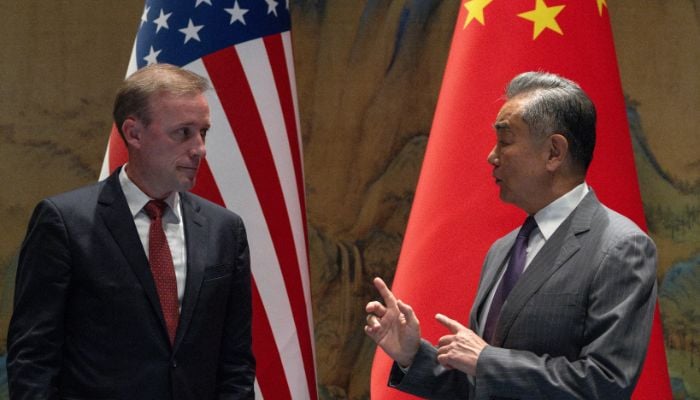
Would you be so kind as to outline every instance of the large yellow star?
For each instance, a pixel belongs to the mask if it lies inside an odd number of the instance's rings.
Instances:
[[[599,13],[600,16],[602,16],[602,12],[604,5],[607,9],[607,5],[606,0],[596,0],[597,2]]]
[[[463,29],[465,29],[470,22],[475,19],[483,25],[485,25],[485,21],[483,12],[484,8],[490,4],[494,0],[471,0],[464,3],[464,7],[467,9],[468,13]]]
[[[543,0],[536,0],[536,5],[535,9],[524,13],[518,14],[519,17],[532,21],[534,24],[533,40],[537,38],[542,31],[547,28],[552,30],[562,35],[563,33],[556,20],[556,16],[566,7],[564,5],[558,6],[548,7]]]

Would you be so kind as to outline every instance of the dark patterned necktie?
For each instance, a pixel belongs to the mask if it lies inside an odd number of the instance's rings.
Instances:
[[[151,200],[143,208],[151,220],[149,231],[149,261],[151,268],[171,344],[174,343],[175,335],[179,318],[179,306],[177,290],[177,284],[172,256],[162,225],[162,216],[167,206],[166,203],[160,200]]]
[[[484,328],[483,337],[487,342],[491,343],[500,314],[501,309],[507,298],[523,271],[526,263],[528,239],[533,230],[538,226],[533,217],[528,216],[518,234],[510,253],[510,257],[507,268],[494,295]]]

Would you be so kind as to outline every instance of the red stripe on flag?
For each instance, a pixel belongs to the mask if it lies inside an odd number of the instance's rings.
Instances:
[[[288,214],[275,164],[260,116],[238,55],[233,47],[205,56],[203,60],[232,128],[259,199],[280,265],[296,328],[306,374],[309,392],[312,399],[316,399],[313,356],[310,330],[298,261]]]
[[[278,348],[269,344],[275,343],[273,334],[269,320],[257,287],[257,283],[252,278],[252,298],[253,320],[252,326],[253,346],[253,351],[256,358],[256,375],[263,397],[275,399],[291,399],[288,382],[285,375],[279,372],[284,370]],[[201,162],[196,184],[192,192],[220,205],[225,207],[225,203],[206,159]]]
[[[253,309],[253,323],[252,327],[253,335],[253,349],[256,359],[256,377],[258,381],[263,398],[284,400],[292,398],[286,378],[281,372],[283,368],[282,362],[277,347],[269,344],[274,343],[274,338],[261,296],[257,288],[257,282],[253,279],[252,291]]]
[[[282,39],[281,35],[273,35],[263,38],[272,70],[283,114],[290,149],[292,157],[297,187],[299,202],[302,213],[302,220],[304,232],[307,232],[307,228],[305,214],[306,207],[305,203],[303,174],[300,150],[300,146],[297,129],[296,117],[290,83],[290,75],[287,67]],[[304,235],[306,248],[308,249],[308,236]]]
[[[191,192],[207,199],[223,207],[227,207],[225,203],[209,166],[206,158],[201,160],[197,176],[195,185],[191,190]]]
[[[109,138],[109,154],[107,155],[108,159],[108,173],[110,174],[118,167],[124,164],[128,161],[128,155],[126,146],[114,123]]]

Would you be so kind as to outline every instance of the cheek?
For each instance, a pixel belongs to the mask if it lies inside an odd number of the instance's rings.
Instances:
[[[532,174],[538,175],[546,171],[546,160],[544,160],[538,155],[533,155],[526,159],[529,161],[523,166]]]
[[[162,146],[160,156],[163,162],[171,163],[175,163],[179,159],[183,157],[186,153],[184,149],[180,146]]]
[[[511,173],[518,173],[522,167],[519,162],[518,156],[511,152],[507,152],[502,154],[500,158],[501,162],[501,166],[508,170]]]

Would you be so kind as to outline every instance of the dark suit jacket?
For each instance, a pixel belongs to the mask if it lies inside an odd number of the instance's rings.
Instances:
[[[43,200],[34,211],[19,258],[13,315],[8,334],[8,374],[11,399],[249,399],[254,397],[255,362],[251,350],[251,295],[248,245],[242,220],[230,211],[189,193],[180,193],[187,249],[187,277],[179,324],[174,345],[170,345],[156,289],[145,253],[116,174],[94,185]]]
[[[509,295],[496,328],[494,343],[483,350],[478,360],[476,377],[468,379],[464,373],[437,368],[435,349],[425,341],[406,376],[394,365],[389,384],[424,397],[444,399],[490,398],[535,399],[620,399],[629,398],[639,376],[649,339],[656,298],[656,249],[650,238],[628,219],[602,205],[591,191],[540,250]],[[479,287],[470,317],[470,327],[479,332],[478,318],[485,300],[495,284],[517,234],[516,230],[493,243],[484,263]]]

